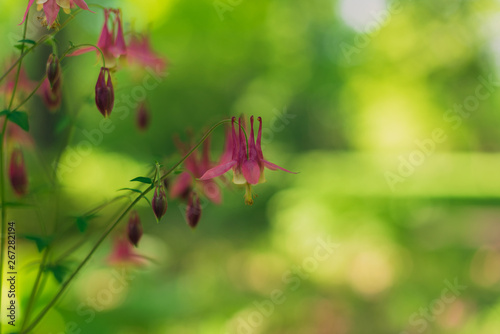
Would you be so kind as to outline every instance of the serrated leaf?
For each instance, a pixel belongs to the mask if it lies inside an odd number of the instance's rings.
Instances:
[[[29,124],[27,112],[15,111],[13,112],[12,112],[8,115],[8,119],[12,122],[16,124],[26,131],[29,131]]]
[[[37,246],[38,251],[40,252],[49,245],[52,240],[52,237],[43,237],[32,235],[24,235],[24,238],[35,242]]]
[[[52,272],[52,275],[53,273],[55,279],[61,284],[64,280],[65,277],[70,270],[66,266],[59,264],[57,265],[48,265],[45,270],[48,271]]]
[[[137,189],[129,188],[122,188],[117,190],[118,191],[132,191],[140,194],[143,192]]]
[[[145,177],[137,177],[129,181],[134,182],[134,181],[141,182],[147,184],[152,184],[152,182],[151,178]]]
[[[23,43],[35,45],[37,43],[33,40],[27,39],[23,39],[18,41],[19,43]]]

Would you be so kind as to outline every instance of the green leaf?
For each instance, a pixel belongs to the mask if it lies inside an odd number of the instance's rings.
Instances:
[[[141,182],[147,184],[152,184],[152,182],[151,178],[145,177],[137,177],[129,181],[134,182],[134,181]]]
[[[95,214],[90,214],[92,215],[82,216],[76,217],[76,224],[78,229],[81,233],[85,232],[88,226],[90,220],[91,220],[97,217],[97,215]]]
[[[65,276],[69,273],[70,269],[65,266],[61,264],[58,264],[54,265],[48,265],[45,270],[45,271],[49,271],[53,274],[55,279],[61,284],[64,280]]]
[[[23,39],[18,41],[19,43],[23,43],[35,45],[37,43],[33,40],[27,39]]]
[[[0,112],[0,116],[7,115],[11,112],[8,110],[3,110],[1,111]]]
[[[29,127],[28,116],[26,112],[14,111],[9,114],[8,119],[12,122],[16,124],[26,131],[29,131]]]
[[[52,237],[43,237],[32,235],[24,235],[24,238],[35,242],[37,246],[38,251],[40,252],[50,244],[52,240]]]
[[[143,192],[137,189],[129,188],[122,188],[117,190],[118,191],[132,191],[140,194]]]
[[[174,174],[177,175],[183,173],[183,170],[178,170],[174,171]]]
[[[21,44],[17,44],[15,45],[14,46],[14,47],[20,50],[23,50],[24,46]]]
[[[26,203],[18,202],[5,202],[5,206],[8,207],[30,207],[34,205]],[[1,208],[1,204],[0,206]]]
[[[141,197],[146,200],[149,204],[151,207],[152,205],[152,204],[149,199],[145,196]]]

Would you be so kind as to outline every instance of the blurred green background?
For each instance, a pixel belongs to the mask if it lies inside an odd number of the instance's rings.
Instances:
[[[149,29],[154,50],[168,58],[167,74],[157,88],[146,91],[152,115],[152,124],[146,133],[137,131],[133,106],[111,114],[113,128],[87,156],[72,156],[88,132],[99,128],[102,117],[91,100],[100,66],[93,53],[64,61],[64,103],[59,112],[49,113],[36,95],[27,107],[36,148],[24,150],[32,193],[24,200],[35,207],[9,209],[8,218],[16,221],[18,235],[43,235],[42,222],[50,235],[56,221],[65,233],[48,260],[54,262],[75,244],[84,243],[64,264],[73,270],[127,201],[119,202],[103,210],[82,235],[72,218],[116,196],[119,188],[135,186],[127,180],[149,173],[156,159],[169,168],[180,158],[172,138],[177,133],[186,142],[190,130],[196,140],[217,120],[242,114],[264,117],[264,154],[268,160],[300,174],[266,171],[267,182],[253,188],[258,196],[252,208],[244,205],[242,188],[224,185],[224,203],[218,206],[203,200],[202,220],[194,233],[185,225],[183,201],[170,200],[167,214],[158,225],[146,201],[137,206],[145,231],[137,252],[154,260],[141,267],[130,267],[128,279],[118,280],[123,268],[107,264],[113,238],[122,233],[126,222],[106,241],[34,333],[180,333],[296,334],[399,333],[498,333],[500,329],[500,153],[499,4],[491,0],[460,1],[306,0],[135,1],[100,1],[105,6],[122,8],[126,31]],[[19,23],[26,6],[19,2],[0,0],[0,58],[7,65],[22,32]],[[83,12],[57,38],[62,51],[71,43],[96,43],[104,19],[101,9],[95,14]],[[40,257],[33,241],[18,238],[19,306],[25,308]],[[47,188],[51,166],[70,130],[57,131],[58,125],[68,117],[76,125],[60,161],[74,166],[61,176],[59,192]],[[125,66],[114,77],[116,98],[129,94],[151,73]],[[50,48],[44,45],[26,58],[26,70],[31,80],[40,80]],[[51,299],[60,285],[49,272],[37,311]],[[224,129],[217,129],[212,139],[212,159],[216,161],[223,147]],[[34,39],[46,32],[33,16],[29,37]]]

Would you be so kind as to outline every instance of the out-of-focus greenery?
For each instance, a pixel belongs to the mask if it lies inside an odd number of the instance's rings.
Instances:
[[[74,217],[117,195],[116,189],[132,186],[127,180],[149,173],[156,159],[169,168],[181,157],[172,141],[175,133],[186,141],[188,128],[197,140],[212,123],[240,113],[264,117],[264,153],[267,159],[300,174],[266,171],[267,182],[253,188],[258,196],[252,208],[244,205],[242,188],[224,185],[224,203],[219,206],[203,201],[203,218],[194,233],[185,224],[182,201],[170,200],[167,214],[158,225],[146,201],[137,205],[146,233],[136,251],[154,260],[134,270],[122,286],[115,279],[123,271],[106,263],[113,237],[122,233],[126,222],[103,245],[34,333],[223,333],[321,334],[374,333],[498,333],[500,329],[500,153],[500,103],[498,2],[490,0],[435,1],[331,0],[213,1],[131,0],[99,2],[105,6],[122,7],[126,31],[150,29],[153,49],[169,58],[168,75],[158,88],[146,92],[152,115],[151,127],[143,134],[136,129],[133,107],[123,119],[113,112],[110,118],[116,128],[62,177],[60,192],[46,196],[47,172],[68,132],[53,134],[64,113],[75,115],[76,128],[61,161],[71,161],[71,154],[85,138],[83,131],[97,129],[102,117],[91,100],[100,66],[93,53],[64,61],[64,111],[48,113],[36,95],[27,107],[37,148],[25,152],[33,194],[27,200],[39,207],[9,209],[9,218],[16,221],[19,234],[42,234],[41,221],[51,230],[56,220],[68,231],[50,258],[52,262],[82,239],[85,245],[68,258],[68,268],[74,269],[125,202],[118,203],[101,212],[83,236],[74,226]],[[24,2],[0,0],[0,58],[7,64],[14,53],[13,42],[19,39]],[[102,24],[102,10],[82,13],[58,37],[60,50],[72,43],[96,43]],[[18,238],[18,302],[24,308],[36,274],[36,262],[40,257],[33,242]],[[132,92],[148,73],[124,66],[114,77],[117,99]],[[27,74],[35,81],[41,77],[50,48],[44,46],[26,58]],[[48,274],[35,314],[52,298],[60,284]],[[222,150],[224,129],[214,132],[212,157],[215,161]],[[330,253],[320,245],[335,243]],[[45,32],[32,29],[30,38]],[[124,288],[112,292],[110,283]]]

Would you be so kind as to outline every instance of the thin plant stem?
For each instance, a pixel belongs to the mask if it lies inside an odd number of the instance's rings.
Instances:
[[[8,119],[7,115],[5,115],[4,122],[0,142],[0,181],[1,211],[0,252],[0,291],[2,291],[3,279],[3,267],[5,255],[5,248],[7,235],[5,234],[6,226],[7,210],[5,200],[5,190],[4,159],[5,154],[4,149],[4,141],[5,141]],[[8,108],[9,112],[15,98],[22,62],[22,58],[20,58],[19,64],[17,69],[15,81],[11,97]],[[28,17],[27,15],[23,30],[23,40],[26,39]],[[21,54],[23,54],[25,45],[23,41],[21,49]],[[0,293],[0,307],[2,304],[2,297],[3,293]],[[0,323],[0,334],[2,333],[2,328]]]
[[[154,184],[152,184],[140,194],[135,199],[123,212],[115,221],[104,233],[99,239],[87,255],[65,282],[61,286],[58,292],[40,313],[26,329],[20,332],[21,334],[30,332],[42,320],[45,315],[59,299],[72,281],[79,272],[106,238],[134,206],[136,204],[148,193],[154,188]],[[159,181],[163,180],[169,175],[191,155],[208,137],[218,126],[231,121],[232,120],[223,120],[212,126],[196,145],[178,162],[159,178]]]

